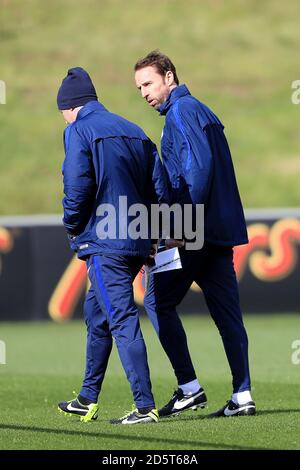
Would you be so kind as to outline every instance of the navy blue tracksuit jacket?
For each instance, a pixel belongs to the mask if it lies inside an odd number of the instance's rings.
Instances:
[[[65,156],[63,167],[65,197],[63,201],[64,213],[63,223],[68,233],[73,236],[72,248],[77,251],[79,258],[85,258],[89,255],[100,253],[120,254],[134,256],[148,256],[150,248],[150,240],[123,238],[119,237],[120,229],[128,226],[132,218],[119,220],[119,196],[126,196],[128,207],[133,204],[139,203],[149,207],[150,203],[168,202],[168,194],[164,171],[155,146],[138,126],[121,117],[109,112],[99,101],[90,101],[78,113],[76,121],[67,127],[64,134]],[[97,209],[100,204],[110,204],[116,209],[116,239],[100,239],[97,235],[97,225],[106,215],[97,215]]]
[[[223,131],[224,127],[215,114],[205,105],[192,96],[185,85],[177,87],[172,91],[167,100],[159,109],[161,115],[165,115],[166,119],[161,142],[162,158],[170,180],[173,196],[173,202],[200,204],[204,204],[205,217],[204,224],[204,240],[217,245],[232,246],[248,243],[247,233],[243,210],[237,186],[229,148]]]

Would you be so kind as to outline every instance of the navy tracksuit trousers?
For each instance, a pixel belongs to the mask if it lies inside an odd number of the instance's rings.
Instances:
[[[203,249],[196,251],[188,251],[184,249],[180,249],[182,269],[154,274],[150,277],[148,289],[145,298],[145,307],[148,315],[154,326],[163,347],[168,356],[176,375],[179,386],[194,380],[196,376],[187,345],[186,335],[176,309],[188,291],[194,280],[202,290],[211,315],[221,335],[227,357],[232,373],[234,393],[250,389],[250,381],[248,357],[248,338],[243,322],[239,302],[239,296],[237,282],[233,264],[233,251],[231,247],[218,246],[205,243]]]
[[[140,327],[137,307],[134,302],[132,282],[143,265],[144,258],[139,257],[120,255],[94,255],[88,259],[87,263],[89,278],[91,282],[91,287],[85,299],[84,312],[87,329],[87,347],[85,376],[80,394],[94,402],[97,402],[112,347],[112,337],[114,337],[122,364],[130,383],[135,403],[138,408],[154,407],[154,400],[152,395],[146,348]]]

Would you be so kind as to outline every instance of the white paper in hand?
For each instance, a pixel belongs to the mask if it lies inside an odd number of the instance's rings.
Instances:
[[[148,274],[152,274],[177,269],[181,269],[182,267],[180,256],[179,252],[178,247],[162,251],[155,255],[154,259],[155,261],[155,266],[147,268]]]

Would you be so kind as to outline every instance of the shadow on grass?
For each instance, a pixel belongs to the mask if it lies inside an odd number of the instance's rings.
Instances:
[[[189,415],[172,416],[165,418],[163,418],[163,422],[183,421],[204,420],[208,419],[209,420],[223,420],[225,417],[213,417],[208,414],[204,415],[196,415],[198,416]],[[239,417],[245,419],[250,419],[261,416],[266,415],[274,414],[274,415],[278,414],[289,413],[300,413],[300,408],[298,409],[282,409],[262,410],[258,410],[254,416],[245,416]],[[229,416],[231,417],[227,417],[228,418],[234,419],[234,420],[238,417],[234,416]]]
[[[256,412],[256,416],[266,415],[273,414],[291,413],[300,413],[300,408],[298,409],[284,409],[266,410],[260,410]]]
[[[221,443],[213,443],[200,440],[198,441],[184,440],[164,438],[160,436],[156,437],[146,436],[142,437],[136,436],[111,433],[91,432],[61,429],[45,428],[30,426],[7,424],[0,424],[0,429],[6,430],[10,430],[41,433],[49,433],[66,435],[105,438],[110,438],[133,442],[134,441],[141,442],[146,441],[148,442],[181,445],[187,445],[195,447],[202,447],[216,449],[248,450],[268,450],[265,448],[251,447],[247,447],[236,445],[232,445]],[[159,426],[159,422],[156,426]]]

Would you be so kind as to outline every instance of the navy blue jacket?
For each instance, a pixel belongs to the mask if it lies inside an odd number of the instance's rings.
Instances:
[[[168,98],[159,109],[160,115],[166,115],[166,119],[161,142],[161,149],[163,161],[172,187],[172,202],[200,204],[204,204],[204,240],[214,244],[229,246],[244,244],[248,242],[247,233],[243,210],[239,194],[230,152],[226,138],[223,131],[224,126],[210,109],[192,96],[185,85],[181,85],[174,88]]]
[[[63,222],[71,240],[71,247],[78,252],[78,258],[84,258],[90,254],[103,253],[110,253],[137,256],[148,256],[151,243],[151,239],[132,239],[127,236],[127,229],[134,216],[119,218],[119,196],[127,197],[127,206],[138,203],[143,204],[147,207],[152,203],[168,202],[167,180],[155,146],[145,134],[141,128],[119,116],[111,113],[98,101],[90,101],[78,113],[76,121],[67,127],[64,134],[65,158],[63,166],[64,186],[65,196],[63,200],[64,214]],[[115,209],[116,231],[116,239],[99,239],[97,232],[97,224],[102,221],[108,220],[108,216],[115,215],[110,211],[101,215],[98,208],[100,204],[111,204],[110,208]],[[104,230],[108,232],[108,226]]]

